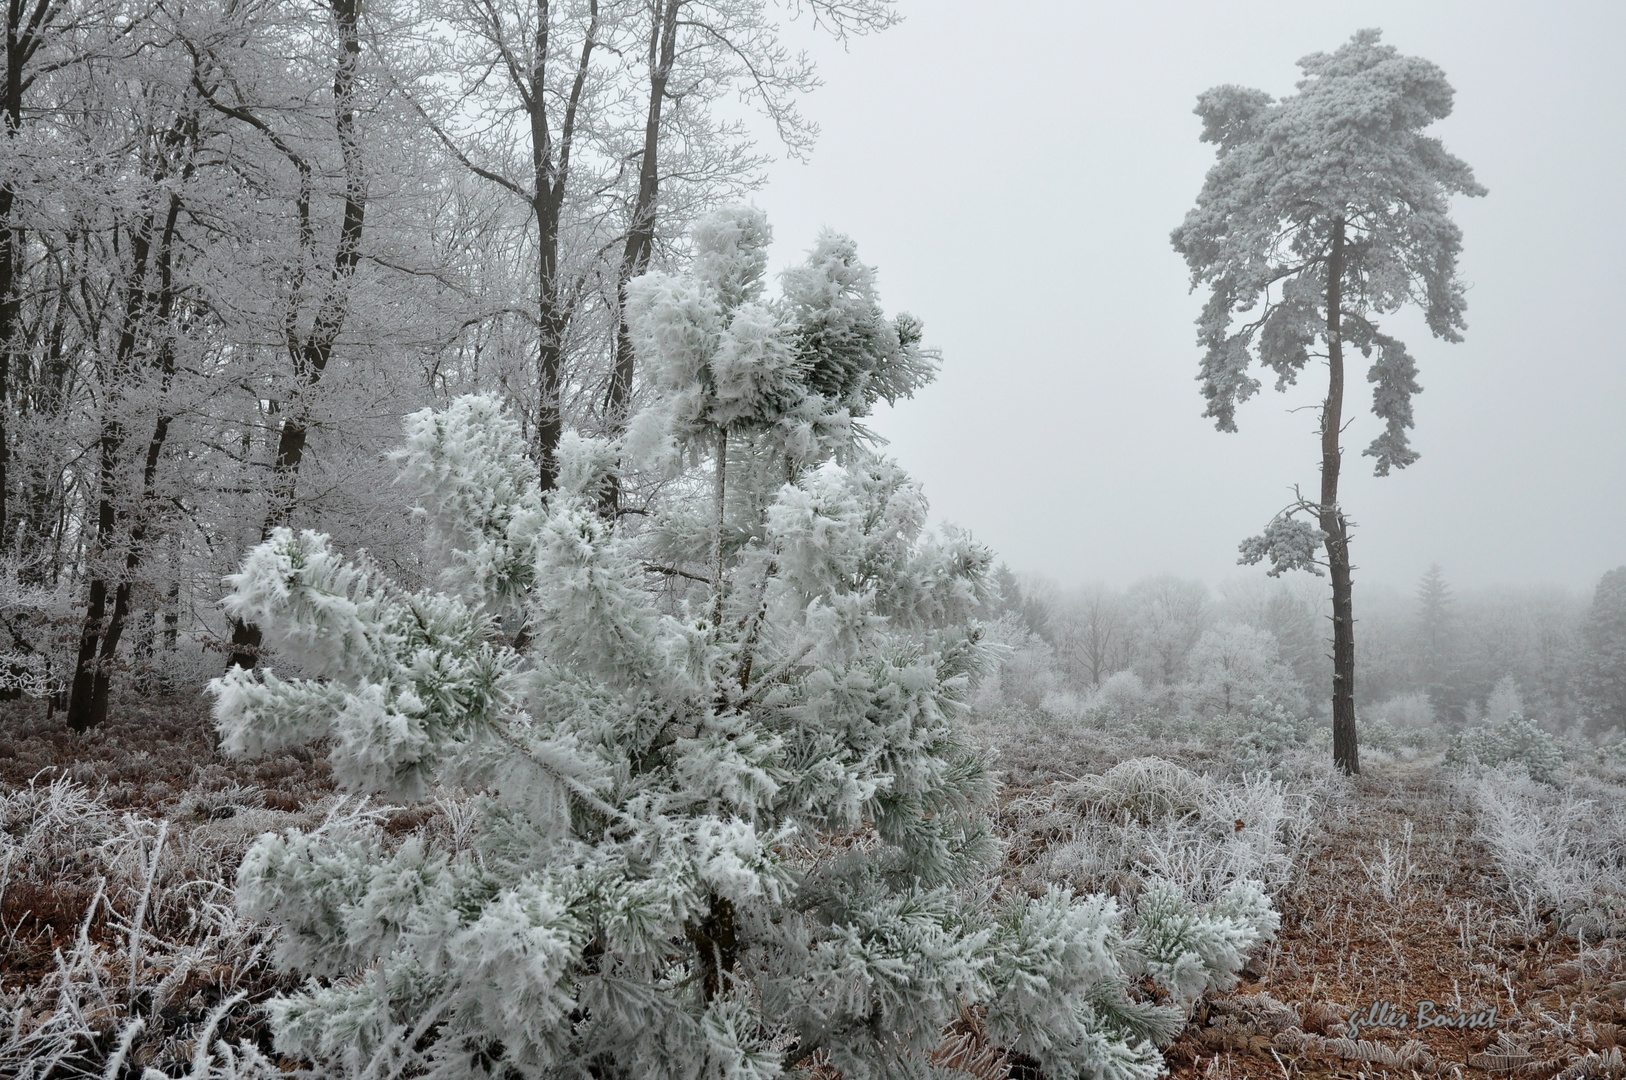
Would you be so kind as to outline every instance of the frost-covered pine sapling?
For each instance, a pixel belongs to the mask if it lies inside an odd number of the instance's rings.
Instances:
[[[1199,96],[1204,141],[1217,144],[1217,157],[1196,203],[1171,239],[1191,270],[1193,288],[1208,284],[1212,293],[1198,320],[1199,342],[1206,350],[1199,379],[1218,429],[1235,431],[1235,408],[1260,388],[1248,371],[1255,360],[1274,371],[1278,391],[1293,383],[1313,355],[1326,359],[1330,381],[1321,409],[1321,486],[1317,499],[1299,498],[1241,549],[1244,564],[1269,559],[1273,576],[1297,567],[1320,574],[1315,548],[1323,547],[1333,591],[1334,667],[1332,702],[1334,761],[1349,773],[1359,771],[1353,694],[1355,669],[1348,522],[1338,495],[1342,448],[1345,345],[1372,359],[1373,413],[1385,426],[1365,451],[1381,476],[1418,460],[1408,440],[1418,368],[1403,342],[1382,332],[1374,318],[1413,302],[1423,309],[1431,333],[1447,341],[1460,341],[1466,299],[1455,269],[1462,235],[1448,215],[1451,194],[1483,195],[1469,167],[1422,130],[1451,112],[1453,91],[1436,65],[1380,44],[1378,30],[1364,30],[1332,54],[1314,53],[1298,62],[1305,75],[1295,95],[1276,101],[1262,91],[1227,84]]]
[[[409,592],[333,552],[325,536],[280,530],[246,557],[225,606],[262,624],[278,655],[302,673],[232,671],[210,685],[228,753],[326,738],[337,778],[347,789],[409,799],[461,789],[476,815],[456,843],[425,832],[395,843],[365,811],[335,815],[319,829],[264,836],[246,856],[237,882],[242,909],[280,927],[278,961],[311,981],[271,1005],[279,1048],[342,1075],[400,1072],[446,1077],[766,1077],[819,1050],[850,1078],[924,1075],[924,1054],[963,1007],[999,1003],[1007,1034],[1063,1075],[1149,1077],[1162,1068],[1150,1043],[1174,1021],[1127,995],[1139,956],[1100,899],[1014,897],[992,914],[964,899],[994,855],[986,813],[993,784],[953,724],[987,658],[972,613],[988,598],[990,553],[959,533],[927,534],[920,488],[852,435],[851,420],[888,389],[905,393],[930,367],[910,336],[879,317],[870,280],[845,241],[824,241],[784,300],[759,300],[766,227],[757,214],[737,211],[709,221],[697,237],[695,273],[636,284],[633,329],[661,399],[633,428],[659,466],[692,476],[697,452],[745,477],[721,543],[711,529],[683,530],[684,506],[661,508],[656,526],[632,533],[599,512],[607,472],[637,451],[569,437],[561,441],[559,485],[543,497],[516,425],[492,400],[471,397],[410,417],[398,461],[425,517],[445,592]],[[692,595],[648,584],[650,569],[673,555],[715,567]],[[673,503],[711,501],[707,485],[673,483]],[[742,444],[721,457],[723,432]]]
[[[664,440],[687,455],[712,454],[714,485],[709,566],[719,604],[726,589],[724,560],[730,532],[748,538],[779,486],[814,465],[857,445],[863,430],[854,424],[882,398],[895,403],[935,376],[937,353],[920,348],[920,323],[907,313],[888,320],[877,300],[873,269],[860,262],[850,238],[823,232],[805,262],[783,274],[781,298],[763,299],[770,229],[762,211],[739,207],[704,219],[694,230],[695,261],[689,275],[648,273],[628,286],[628,331],[660,395],[659,403],[632,423],[633,446]],[[742,481],[741,520],[732,531],[727,525],[730,471]]]

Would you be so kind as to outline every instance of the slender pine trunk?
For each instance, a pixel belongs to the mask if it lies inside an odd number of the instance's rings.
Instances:
[[[1348,549],[1348,524],[1338,504],[1338,485],[1341,460],[1340,436],[1344,386],[1344,369],[1341,336],[1341,290],[1345,259],[1345,224],[1341,217],[1334,224],[1328,266],[1326,333],[1329,367],[1329,389],[1322,413],[1322,478],[1319,509],[1319,526],[1326,534],[1325,544],[1333,590],[1334,668],[1332,694],[1333,750],[1335,764],[1349,774],[1360,772],[1354,700],[1355,658],[1351,568]]]

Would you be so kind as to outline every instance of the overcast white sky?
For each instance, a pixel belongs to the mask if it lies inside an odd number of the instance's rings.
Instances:
[[[1352,545],[1358,581],[1406,586],[1436,560],[1456,586],[1548,582],[1588,590],[1604,570],[1626,562],[1626,92],[1626,4],[1615,2],[1175,3],[903,0],[904,23],[843,50],[808,36],[826,85],[804,103],[823,130],[809,163],[780,162],[755,200],[775,224],[777,266],[794,260],[824,224],[853,235],[865,260],[879,266],[885,306],[915,312],[946,359],[939,382],[875,423],[905,467],[924,482],[936,518],[966,525],[1014,567],[1070,585],[1099,580],[1118,585],[1165,570],[1218,582],[1235,574],[1235,548],[1288,500],[1290,485],[1318,483],[1314,414],[1287,410],[1312,401],[1319,374],[1294,398],[1264,391],[1239,412],[1239,434],[1220,434],[1201,415],[1193,321],[1200,302],[1167,238],[1194,200],[1213,156],[1191,111],[1199,91],[1228,81],[1291,94],[1302,54],[1335,48],[1359,27],[1382,27],[1387,42],[1440,64],[1457,91],[1455,115],[1433,128],[1491,191],[1487,199],[1457,200],[1469,301],[1466,343],[1435,342],[1415,315],[1391,322],[1419,359],[1425,393],[1416,400],[1418,464],[1381,480],[1359,454],[1376,430],[1367,411],[1346,436],[1344,505],[1359,526]],[[1363,365],[1356,365],[1350,392],[1369,409]]]

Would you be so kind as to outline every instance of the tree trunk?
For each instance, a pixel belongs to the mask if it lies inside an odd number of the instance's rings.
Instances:
[[[349,286],[357,265],[366,209],[366,181],[361,148],[355,125],[355,86],[360,47],[358,31],[359,0],[332,0],[331,7],[342,47],[334,78],[335,127],[344,167],[345,204],[329,282],[308,337],[302,344],[290,346],[302,391],[314,388],[323,376],[349,311]],[[295,487],[308,437],[308,411],[303,402],[281,425],[274,467],[274,491],[261,531],[261,542],[268,538],[272,530],[290,520],[295,504]],[[232,651],[227,665],[251,669],[257,665],[263,635],[258,625],[232,620]],[[242,118],[269,133],[269,129],[241,109]],[[300,200],[308,200],[308,193],[302,190]]]
[[[0,547],[9,545],[11,523],[8,504],[10,450],[8,421],[12,359],[17,355],[21,334],[21,291],[17,277],[20,258],[17,248],[19,233],[12,220],[17,192],[13,185],[14,170],[8,169],[6,179],[0,185]],[[56,0],[35,0],[31,11],[24,0],[11,0],[6,6],[5,43],[5,72],[0,87],[0,117],[9,151],[11,141],[21,130],[21,100],[33,76],[25,76],[25,68],[45,42],[47,36],[62,7]]]
[[[15,280],[16,255],[14,247],[16,233],[11,221],[15,193],[8,182],[0,186],[0,546],[7,546],[9,535],[7,514],[8,468],[10,454],[7,429],[11,359],[16,350],[20,318],[20,300]],[[7,135],[11,135],[9,114],[7,109]]]
[[[93,569],[69,695],[67,723],[72,730],[82,733],[104,720],[107,675],[99,656],[107,617],[108,567],[98,561],[105,559],[112,545],[117,519],[117,470],[125,433],[117,412],[117,392],[105,394],[98,448],[98,496],[96,528],[90,554]],[[135,230],[131,240],[132,263],[126,286],[125,308],[112,369],[101,371],[101,385],[108,390],[127,377],[149,294],[147,283],[148,265],[156,214],[151,212]],[[98,711],[94,702],[100,697],[104,708]]]
[[[701,968],[703,1001],[709,1003],[727,988],[727,983],[738,960],[738,945],[736,936],[734,907],[728,898],[713,896],[708,916],[696,924],[686,926],[686,934],[696,949]]]
[[[718,441],[716,467],[714,482],[715,517],[713,544],[714,600],[713,626],[721,630],[724,601],[724,541],[726,497],[726,473],[728,438],[728,428],[718,428]]]
[[[1325,545],[1333,588],[1334,668],[1332,694],[1333,751],[1335,764],[1349,774],[1360,772],[1354,700],[1355,655],[1353,625],[1351,568],[1348,551],[1348,524],[1338,504],[1338,484],[1341,459],[1340,438],[1344,380],[1341,334],[1341,280],[1344,269],[1345,223],[1341,217],[1334,222],[1328,265],[1326,340],[1328,345],[1329,389],[1322,413],[1322,479],[1319,508],[1319,526],[1326,534]]]
[[[12,359],[17,350],[20,327],[20,291],[16,280],[17,254],[15,247],[17,236],[12,219],[15,200],[15,191],[9,169],[6,180],[0,184],[0,547],[9,539],[7,503],[9,452],[7,423]],[[19,133],[24,63],[37,44],[37,38],[23,23],[24,10],[22,4],[14,2],[7,5],[6,42],[6,69],[0,89],[0,116],[3,120],[7,145]]]
[[[659,0],[653,15],[649,50],[650,90],[639,176],[639,185],[618,276],[618,327],[614,365],[606,410],[610,426],[618,431],[624,427],[632,386],[635,358],[625,314],[628,283],[647,270],[652,250],[658,190],[658,152],[661,118],[667,83],[675,56],[676,21],[681,0]]]
[[[538,224],[539,408],[537,427],[540,488],[545,492],[555,488],[558,477],[557,451],[563,432],[564,338],[571,316],[571,303],[566,300],[559,279],[559,237],[566,198],[576,118],[590,66],[599,19],[597,0],[589,0],[590,18],[555,146],[546,107],[546,66],[549,59],[549,0],[536,0],[537,26],[527,105],[532,136],[533,210]]]
[[[146,531],[152,517],[157,468],[172,419],[162,406],[173,376],[175,360],[172,321],[174,306],[173,254],[181,204],[179,192],[171,191],[154,261],[158,283],[156,291],[149,286],[148,260],[155,215],[149,214],[133,245],[134,260],[113,379],[129,378],[139,338],[150,318],[151,332],[159,338],[155,360],[160,376],[160,409],[143,463],[141,496],[126,540],[125,555],[118,579],[112,585],[114,600],[110,617],[106,610],[107,568],[98,566],[92,579],[68,705],[68,725],[80,733],[105,720],[110,692],[111,670],[130,609],[132,583],[143,558]],[[99,477],[100,492],[95,551],[102,556],[111,547],[119,515],[116,505],[119,460],[125,432],[115,412],[117,393],[106,404],[100,446]],[[179,117],[170,137],[171,146],[196,139],[196,124]],[[188,162],[178,176],[183,183],[192,170]]]

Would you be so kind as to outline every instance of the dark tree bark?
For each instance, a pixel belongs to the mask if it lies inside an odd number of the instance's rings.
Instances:
[[[98,448],[98,490],[97,519],[86,610],[68,699],[67,723],[81,733],[105,720],[113,662],[129,612],[133,577],[141,562],[158,463],[171,419],[161,408],[144,460],[142,493],[124,545],[125,554],[116,579],[103,562],[118,542],[117,533],[121,519],[118,480],[126,434],[118,412],[118,393],[105,396]],[[173,374],[174,344],[170,324],[174,307],[173,254],[182,201],[179,192],[171,190],[161,226],[156,209],[149,211],[134,231],[131,241],[132,262],[113,366],[101,374],[105,388],[131,376],[143,336],[157,339],[152,360],[161,378],[161,396]],[[196,140],[196,118],[181,116],[165,135],[153,179],[158,182],[176,173],[169,158]],[[178,171],[183,182],[192,169],[188,163]],[[106,606],[111,593],[112,611]]]
[[[1351,567],[1348,550],[1348,524],[1338,504],[1338,486],[1341,458],[1340,441],[1344,386],[1344,370],[1341,335],[1342,280],[1345,261],[1345,223],[1341,217],[1334,223],[1328,260],[1326,331],[1329,368],[1329,388],[1322,412],[1322,479],[1319,506],[1319,526],[1326,534],[1325,546],[1333,592],[1334,665],[1332,703],[1334,764],[1349,774],[1360,772],[1354,702],[1355,657]]]
[[[647,270],[652,252],[658,191],[658,153],[661,119],[668,81],[674,60],[677,17],[682,0],[658,0],[653,13],[648,57],[650,88],[644,140],[640,161],[639,184],[618,275],[618,327],[615,358],[606,411],[611,426],[618,431],[625,426],[634,373],[635,358],[625,314],[628,282]]]
[[[18,230],[12,218],[16,197],[12,170],[6,170],[6,179],[0,182],[0,545],[11,538],[8,500],[10,452],[8,421],[12,359],[18,354],[21,335],[21,294],[18,280]],[[8,0],[6,7],[4,80],[0,85],[0,121],[4,126],[7,145],[21,130],[22,99],[32,79],[24,73],[29,62],[44,43],[45,34],[61,8],[55,0],[36,0],[31,9],[23,0]]]
[[[599,14],[596,0],[589,3],[590,17],[555,145],[546,99],[546,76],[549,57],[549,0],[536,0],[537,26],[528,88],[520,86],[532,132],[532,207],[538,225],[539,409],[537,426],[540,485],[544,492],[555,488],[558,476],[557,449],[563,433],[563,380],[564,340],[573,307],[560,285],[559,244],[577,116],[596,41]]]
[[[513,49],[503,39],[504,27],[495,14],[481,26],[502,59],[508,78],[525,113],[531,136],[531,174],[526,183],[477,164],[455,138],[420,105],[414,105],[446,150],[473,174],[496,184],[527,203],[537,224],[538,399],[537,450],[540,488],[546,493],[556,486],[558,474],[557,451],[563,432],[563,406],[565,337],[576,303],[563,286],[559,264],[559,243],[570,179],[570,161],[576,133],[577,118],[597,41],[599,10],[597,0],[588,0],[588,22],[555,136],[555,119],[549,112],[547,78],[551,57],[551,0],[535,0],[536,29],[531,43],[532,57],[530,69],[522,70]]]
[[[735,926],[735,912],[731,901],[723,897],[713,897],[708,915],[697,924],[690,924],[686,929],[687,936],[696,949],[701,967],[703,1000],[710,1003],[724,990],[738,960],[739,951]]]
[[[291,310],[285,322],[288,346],[301,398],[280,426],[270,504],[260,532],[262,542],[274,528],[287,523],[293,513],[298,475],[308,441],[309,411],[304,395],[320,383],[350,309],[350,284],[358,263],[366,209],[366,180],[362,150],[356,128],[356,78],[360,52],[358,29],[359,0],[332,0],[331,6],[341,49],[334,77],[335,129],[341,150],[345,186],[343,215],[327,283],[311,329],[302,342],[293,333],[296,312]],[[196,75],[194,81],[213,107],[260,130],[293,163],[302,180],[297,202],[302,246],[314,242],[310,222],[310,166],[261,119],[242,106],[222,105]],[[257,665],[262,639],[260,627],[234,619],[229,665],[251,669]]]

